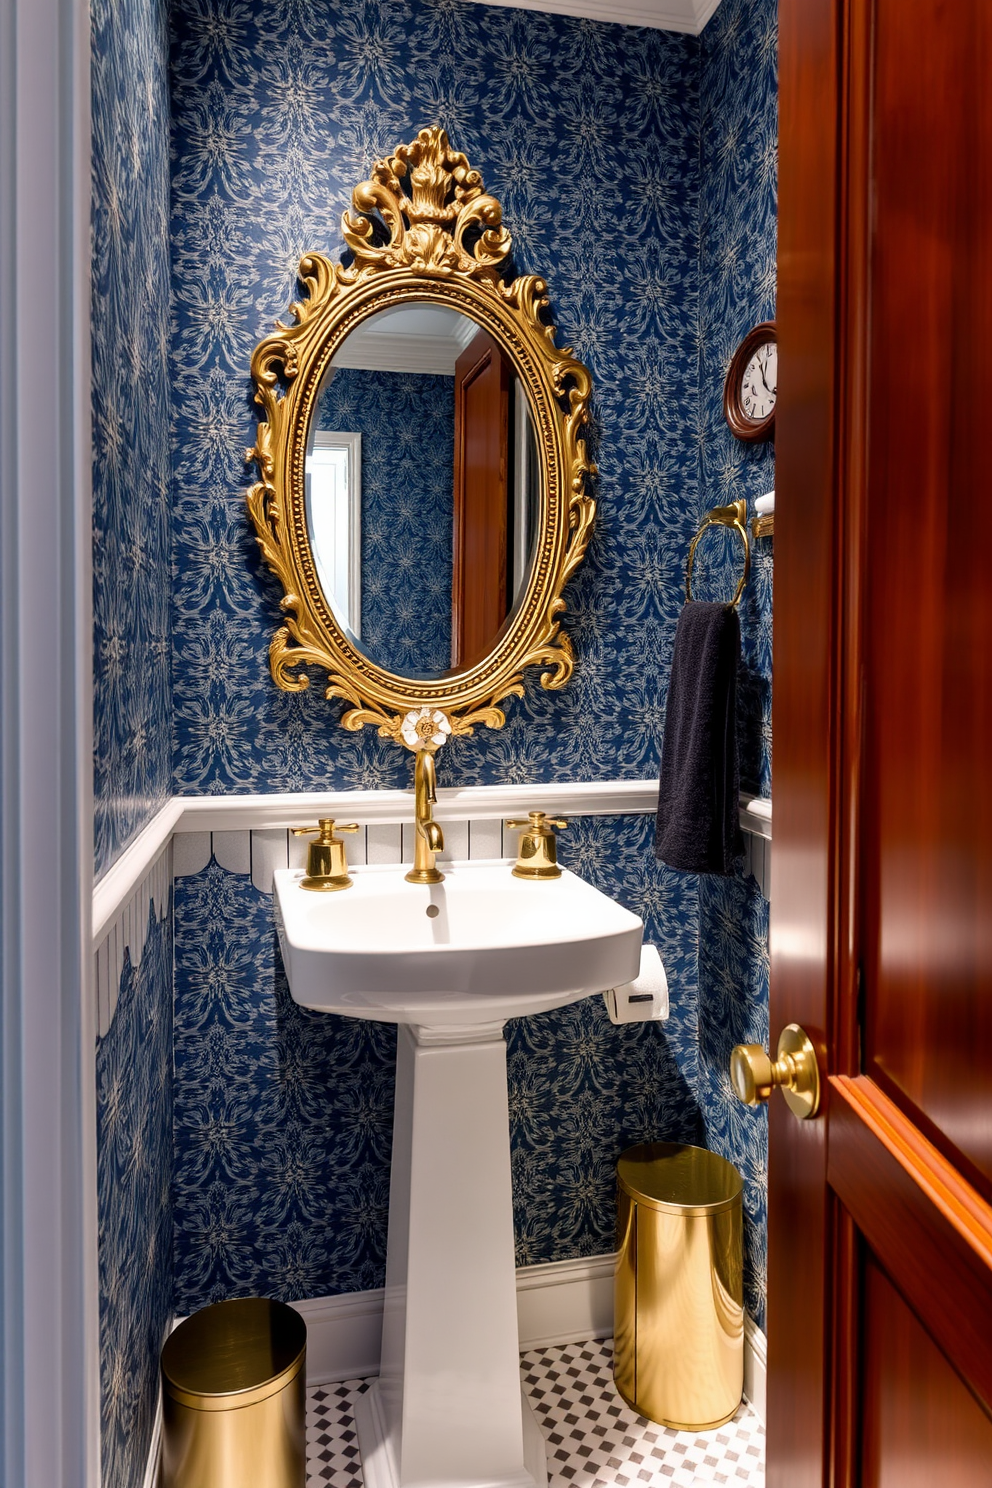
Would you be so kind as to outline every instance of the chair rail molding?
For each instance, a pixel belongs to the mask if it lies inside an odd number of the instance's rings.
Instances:
[[[412,790],[383,790],[177,797],[168,800],[93,888],[92,935],[94,950],[102,944],[173,838],[177,844],[176,874],[195,872],[220,847],[226,867],[239,872],[239,852],[227,863],[226,845],[213,840],[230,834],[279,833],[323,816],[354,817],[364,828],[379,829],[413,822]],[[494,824],[534,808],[565,816],[607,816],[654,813],[657,809],[658,783],[644,779],[448,788],[439,788],[435,818],[449,824]],[[754,872],[764,893],[772,831],[771,801],[741,794],[741,824],[748,846],[746,869]],[[131,947],[121,941],[119,959]],[[502,848],[496,845],[491,855],[502,856]],[[250,858],[240,871],[250,871]]]

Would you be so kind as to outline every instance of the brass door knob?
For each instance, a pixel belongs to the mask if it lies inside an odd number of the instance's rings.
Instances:
[[[816,1116],[820,1101],[820,1077],[814,1046],[802,1028],[796,1024],[790,1024],[783,1029],[778,1042],[777,1058],[774,1063],[761,1045],[738,1045],[733,1049],[730,1059],[730,1074],[734,1091],[739,1100],[752,1107],[768,1100],[774,1087],[779,1086],[790,1109],[800,1120]]]

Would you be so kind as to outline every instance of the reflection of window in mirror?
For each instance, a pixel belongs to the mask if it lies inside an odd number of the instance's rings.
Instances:
[[[361,433],[317,430],[306,463],[306,494],[307,524],[319,580],[325,597],[331,597],[339,619],[356,638],[361,636]]]

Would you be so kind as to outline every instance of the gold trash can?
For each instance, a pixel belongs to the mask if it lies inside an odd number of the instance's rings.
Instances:
[[[162,1349],[163,1437],[160,1488],[305,1488],[306,1374],[306,1326],[300,1314],[285,1304],[262,1298],[229,1300],[206,1307],[178,1325]]]
[[[618,1256],[615,1276],[614,1373],[618,1392],[634,1410],[661,1425],[699,1431],[717,1426],[732,1418],[741,1402],[743,1384],[742,1178],[732,1164],[706,1149],[681,1144],[647,1143],[627,1149],[618,1160]]]

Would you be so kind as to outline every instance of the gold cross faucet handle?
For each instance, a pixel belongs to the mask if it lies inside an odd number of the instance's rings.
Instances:
[[[304,889],[329,892],[349,888],[353,883],[349,876],[345,845],[338,833],[356,833],[359,829],[359,824],[336,824],[333,818],[321,818],[317,826],[293,828],[293,834],[299,836],[317,833],[317,839],[309,845],[307,873],[300,883]]]
[[[509,820],[506,824],[509,829],[521,831],[517,862],[511,873],[516,877],[533,880],[552,879],[562,876],[557,863],[557,843],[554,829],[564,830],[568,823],[563,819],[549,817],[542,811],[530,811],[527,820]]]

